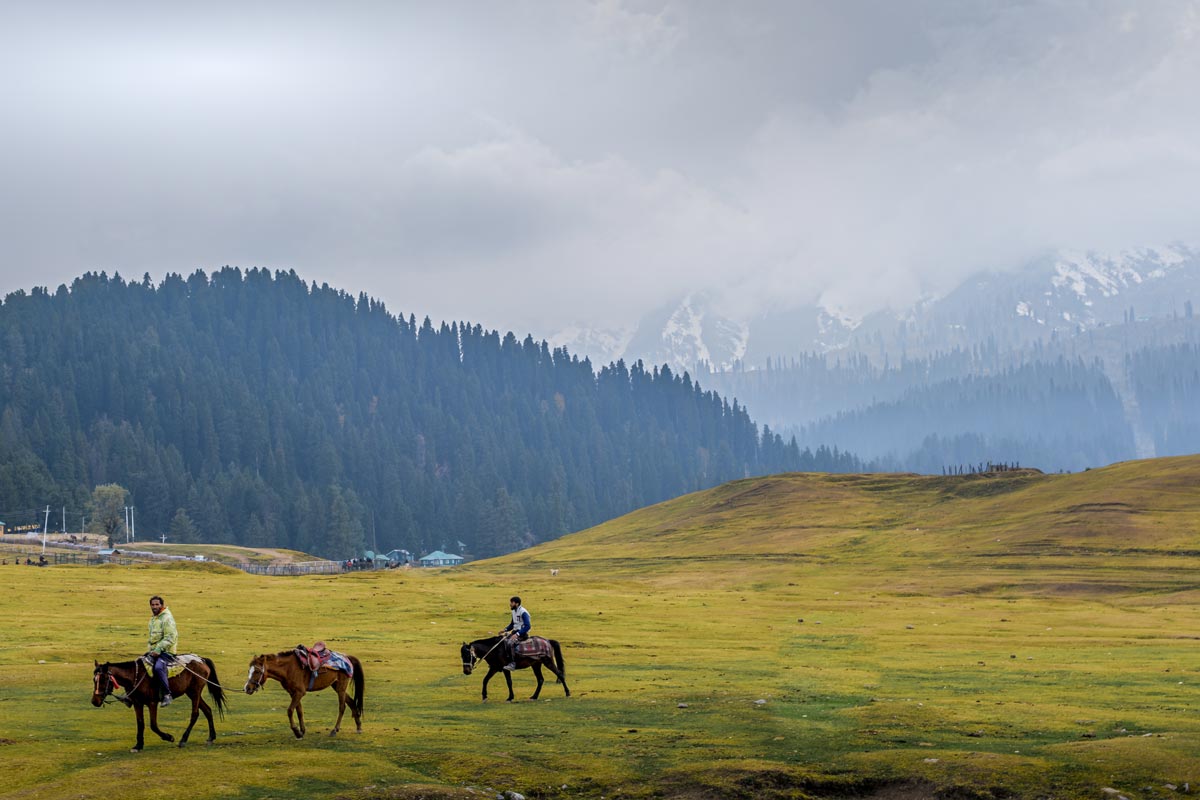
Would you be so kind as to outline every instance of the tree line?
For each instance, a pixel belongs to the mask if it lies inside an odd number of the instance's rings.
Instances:
[[[669,369],[619,361],[598,369],[561,348],[464,322],[439,323],[394,314],[376,299],[306,282],[294,273],[226,268],[211,273],[170,274],[158,284],[89,272],[52,292],[42,287],[7,295],[0,312],[0,508],[86,507],[96,486],[117,485],[128,490],[140,533],[176,540],[291,548],[339,559],[358,555],[365,547],[464,550],[476,557],[504,553],[679,495],[750,475],[793,470],[856,471],[859,459],[835,448],[805,449],[753,421],[745,408]]]

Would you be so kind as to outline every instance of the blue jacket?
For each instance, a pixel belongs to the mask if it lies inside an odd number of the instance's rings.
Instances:
[[[524,606],[520,606],[512,612],[512,622],[503,630],[508,631],[515,631],[522,636],[526,636],[531,628],[531,618]]]

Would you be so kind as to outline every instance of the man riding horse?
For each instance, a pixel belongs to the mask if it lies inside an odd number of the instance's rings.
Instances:
[[[165,605],[162,597],[155,595],[149,600],[152,613],[148,627],[148,650],[146,656],[153,661],[153,671],[159,683],[161,694],[159,707],[166,707],[172,700],[168,680],[168,666],[176,661],[178,632],[172,613]]]
[[[505,637],[504,646],[507,662],[502,669],[512,672],[516,667],[516,659],[515,650],[516,642],[528,639],[531,623],[529,612],[523,607],[520,596],[512,596],[510,600],[510,607],[513,621],[498,633]]]

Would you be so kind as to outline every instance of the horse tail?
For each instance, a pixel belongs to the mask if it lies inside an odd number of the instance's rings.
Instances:
[[[209,694],[213,700],[221,719],[224,719],[224,713],[227,706],[227,702],[223,688],[220,684],[214,662],[210,658],[202,657],[202,659],[208,668],[210,677],[206,681]]]
[[[364,707],[363,703],[365,683],[363,672],[362,664],[355,656],[347,656],[353,667],[354,671],[353,677],[354,687],[354,705],[361,720]]]
[[[550,641],[554,654],[557,669],[561,677],[555,682],[562,683],[565,679],[565,665],[559,641],[551,639]]]

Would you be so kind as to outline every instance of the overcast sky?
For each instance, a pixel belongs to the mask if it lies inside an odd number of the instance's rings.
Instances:
[[[972,2],[968,0],[719,2],[645,0],[379,3],[100,3],[88,1],[0,5],[0,292],[59,285],[90,269],[136,278],[231,265],[296,270],[302,277],[382,298],[393,311],[547,335],[569,324],[616,327],[690,290],[712,290],[732,312],[819,301],[856,313],[942,289],[980,268],[1010,268],[1051,248],[1112,249],[1200,239],[1200,0]]]

